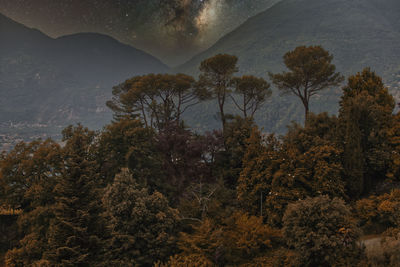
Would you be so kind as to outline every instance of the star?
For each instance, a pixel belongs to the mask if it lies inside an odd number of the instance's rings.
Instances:
[[[0,12],[25,25],[36,28],[53,37],[80,32],[96,32],[109,35],[123,42],[150,53],[171,65],[180,64],[211,45],[225,34],[233,30],[248,18],[263,10],[279,0],[117,0],[34,0],[0,0]]]

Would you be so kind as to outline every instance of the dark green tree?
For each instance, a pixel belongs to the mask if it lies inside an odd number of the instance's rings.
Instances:
[[[335,72],[335,65],[331,63],[333,58],[329,53],[320,46],[299,46],[295,50],[287,52],[284,56],[284,62],[289,71],[281,74],[269,74],[272,81],[284,94],[289,93],[299,97],[305,109],[305,119],[306,121],[309,111],[309,105],[311,97],[317,94],[324,89],[332,86],[336,86],[342,82],[343,78],[339,73]]]

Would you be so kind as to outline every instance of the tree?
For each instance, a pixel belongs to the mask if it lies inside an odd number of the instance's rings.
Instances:
[[[175,252],[176,235],[179,223],[178,211],[169,207],[168,200],[161,194],[157,192],[149,194],[147,190],[137,184],[128,170],[124,169],[121,173],[116,176],[113,183],[106,188],[103,198],[103,204],[106,210],[105,216],[108,220],[111,233],[111,237],[109,241],[106,255],[108,263],[114,266],[152,266],[153,263],[166,260],[168,256]]]
[[[329,140],[331,134],[329,129],[334,120],[328,119],[326,115],[316,116],[310,114],[310,120],[304,128],[297,125],[292,126],[287,135],[282,138],[281,143],[272,136],[265,140],[262,139],[259,133],[255,132],[250,137],[243,163],[243,170],[240,175],[237,189],[239,204],[252,215],[263,215],[266,221],[273,226],[281,226],[284,209],[290,203],[304,198],[326,194],[332,197],[345,197],[345,185],[343,179],[343,169],[341,161],[342,150]]]
[[[369,233],[379,233],[391,227],[398,228],[400,227],[400,189],[393,189],[390,193],[386,193],[378,196],[373,195],[367,198],[361,199],[357,201],[355,207],[357,216],[359,220],[359,224]]]
[[[305,109],[305,119],[306,121],[309,111],[309,105],[311,97],[317,94],[322,90],[328,87],[338,85],[344,80],[340,73],[335,72],[335,67],[332,63],[333,56],[327,51],[320,46],[300,46],[293,51],[287,52],[284,56],[284,62],[289,71],[281,74],[269,74],[272,81],[284,94],[289,93],[299,97]]]
[[[215,175],[223,178],[227,186],[234,188],[236,187],[239,176],[243,168],[243,159],[246,151],[247,141],[251,134],[252,129],[257,127],[254,122],[254,121],[248,118],[242,118],[239,116],[235,116],[231,121],[227,122],[225,126],[224,137],[224,141],[225,149],[219,152],[216,162],[215,171]]]
[[[313,198],[308,198],[289,205],[285,213],[283,220],[283,233],[288,246],[293,249],[299,254],[299,266],[355,266],[360,258],[361,251],[357,244],[359,234],[359,230],[352,219],[350,210],[345,204],[343,200],[336,198],[331,199],[327,196],[320,196]]]
[[[183,74],[178,74],[174,75],[168,74],[150,74],[142,76],[136,76],[113,88],[113,99],[107,102],[107,106],[114,111],[116,119],[127,118],[136,118],[140,117],[143,121],[146,127],[154,127],[157,129],[161,129],[170,123],[180,123],[182,114],[190,107],[198,103],[197,98],[197,92],[194,87],[194,79],[190,76]]]
[[[6,258],[7,266],[29,266],[34,265],[41,260],[43,253],[47,248],[47,237],[50,223],[54,216],[52,206],[55,200],[54,187],[57,183],[61,172],[62,162],[62,157],[61,148],[58,144],[51,140],[41,141],[37,140],[28,144],[22,143],[18,144],[15,148],[4,157],[0,163],[0,174],[3,191],[2,198],[2,204],[15,208],[21,208],[22,212],[17,218],[16,224],[21,234],[21,238],[18,246],[7,252]]]
[[[188,186],[192,183],[204,180],[210,179],[210,168],[203,159],[204,159],[207,152],[207,148],[205,143],[207,140],[186,129],[179,125],[169,125],[156,134],[155,139],[155,144],[160,156],[162,170],[165,176],[165,181],[156,189],[163,193],[170,200],[172,205],[176,204]]]
[[[394,116],[392,114],[394,107],[394,100],[383,83],[381,78],[368,68],[348,78],[348,83],[343,89],[343,95],[340,102],[339,119],[339,136],[341,145],[344,151],[343,160],[343,164],[347,178],[349,195],[356,198],[370,190],[374,184],[385,179],[388,168],[389,169],[393,155],[390,143],[393,139],[390,138],[390,129],[393,129]]]
[[[179,241],[179,246],[182,251],[178,258],[194,258],[205,259],[204,262],[212,262],[214,266],[244,266],[248,263],[250,267],[252,263],[264,261],[271,256],[273,249],[279,246],[281,235],[279,231],[263,224],[261,217],[251,216],[242,212],[236,212],[224,220],[222,224],[218,225],[210,219],[206,219],[199,224],[193,226],[193,232],[189,233],[181,233]]]
[[[225,130],[226,122],[226,115],[224,109],[226,102],[227,98],[228,98],[232,88],[232,80],[233,74],[237,72],[238,70],[236,65],[238,60],[236,56],[224,54],[219,54],[215,56],[205,60],[201,62],[200,69],[201,74],[200,74],[198,83],[199,93],[201,99],[205,99],[216,98],[218,103],[219,110],[220,116],[222,122],[223,130]]]
[[[389,143],[392,150],[392,155],[389,168],[386,176],[392,181],[400,181],[400,113],[397,113],[394,117],[394,121],[393,126],[388,131]]]
[[[61,148],[57,143],[49,139],[45,141],[36,140],[30,143],[26,143],[22,142],[16,145],[12,151],[11,151],[0,160],[0,188],[2,194],[0,198],[3,204],[15,209],[19,208],[24,210],[29,211],[37,204],[33,203],[40,194],[35,194],[43,189],[49,194],[56,181],[57,175],[57,171],[59,171],[61,163]],[[45,197],[45,194],[40,197]]]
[[[155,165],[145,164],[143,163],[152,163],[147,155],[156,153],[155,136],[155,132],[150,128],[143,127],[143,123],[138,119],[121,119],[106,126],[100,134],[96,143],[97,145],[95,153],[96,159],[99,163],[100,167],[99,173],[104,181],[105,186],[110,183],[111,183],[115,176],[123,168],[134,165],[138,172],[142,173],[144,179],[148,176],[154,176],[156,170]],[[154,172],[148,175],[149,169],[153,169]],[[145,169],[139,167],[146,165],[150,167]],[[138,154],[142,154],[141,158]]]
[[[55,202],[52,208],[54,214],[54,218],[51,222],[48,235],[48,248],[44,253],[43,261],[45,260],[52,266],[83,266],[96,265],[100,263],[103,250],[102,237],[107,234],[104,227],[104,222],[100,215],[102,211],[99,196],[99,182],[96,163],[92,158],[91,149],[95,137],[95,133],[79,125],[75,127],[70,126],[63,131],[63,139],[66,143],[63,149],[63,155],[64,165],[58,182],[55,188]]]
[[[259,108],[263,104],[267,98],[271,96],[272,92],[269,88],[270,88],[270,84],[262,78],[258,78],[253,76],[241,76],[243,77],[234,78],[233,82],[235,89],[235,93],[240,96],[241,100],[241,104],[238,100],[237,102],[233,96],[232,99],[237,108],[243,113],[244,118],[248,118],[253,119],[255,113]]]

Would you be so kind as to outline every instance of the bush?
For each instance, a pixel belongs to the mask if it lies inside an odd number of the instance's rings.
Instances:
[[[356,213],[359,220],[360,225],[364,230],[365,232],[372,233],[381,233],[386,229],[390,227],[400,227],[400,189],[395,189],[389,194],[385,194],[378,196],[371,196],[367,198],[357,201],[356,206]]]
[[[238,266],[260,262],[269,261],[275,249],[280,247],[281,239],[281,235],[280,231],[263,224],[261,217],[251,216],[245,213],[237,212],[231,216],[220,226],[215,224],[214,222],[207,218],[199,224],[195,225],[192,233],[182,233],[179,243],[179,248],[183,251],[179,256],[186,259],[196,257],[202,257],[215,266],[225,265],[234,266]]]
[[[289,204],[283,218],[283,233],[288,246],[298,254],[299,265],[310,266],[351,266],[357,263],[361,255],[361,251],[356,242],[359,236],[359,231],[351,217],[350,211],[342,199],[337,198],[331,199],[327,196],[320,196],[313,198],[308,198],[304,200],[300,200],[295,203]]]

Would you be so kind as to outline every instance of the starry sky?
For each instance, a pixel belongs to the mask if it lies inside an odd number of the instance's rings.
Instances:
[[[209,47],[225,34],[234,29],[250,17],[268,8],[280,0],[0,0],[0,12],[9,17],[30,27],[36,28],[53,37],[82,32],[96,32],[110,35],[122,42],[126,43],[143,50],[157,57],[170,66],[178,65],[189,59],[196,54]]]

